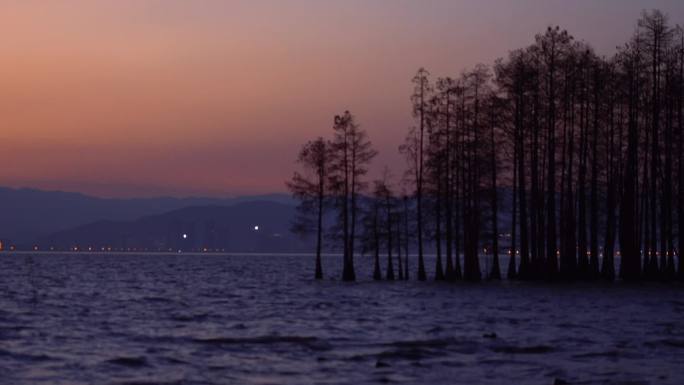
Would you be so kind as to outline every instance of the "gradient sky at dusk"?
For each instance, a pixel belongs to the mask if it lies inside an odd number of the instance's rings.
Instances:
[[[590,42],[599,53],[610,54],[630,37],[642,9],[658,8],[669,14],[672,24],[684,23],[684,1],[589,0],[449,1],[356,0],[332,1],[307,0],[239,1],[111,0],[55,1],[5,0],[0,3],[0,30],[4,36],[0,57],[0,185],[67,190],[103,196],[201,195],[220,196],[284,191],[283,181],[291,175],[298,146],[311,137],[329,135],[333,115],[349,108],[356,116],[380,151],[377,167],[387,164],[398,173],[404,164],[396,150],[411,121],[409,99],[411,78],[419,66],[426,66],[434,76],[455,75],[479,62],[489,64],[512,49],[525,46],[548,25],[561,25],[577,38]]]

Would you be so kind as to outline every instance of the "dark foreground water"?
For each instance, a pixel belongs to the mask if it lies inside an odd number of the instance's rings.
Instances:
[[[367,261],[358,261],[361,284],[337,283],[339,257],[324,260],[329,278],[322,282],[311,281],[311,258],[291,256],[91,255],[4,255],[0,255],[0,384],[362,384],[385,383],[428,384],[538,384],[566,383],[597,384],[684,384],[684,288],[674,285],[538,285],[506,282],[475,285],[368,281]]]

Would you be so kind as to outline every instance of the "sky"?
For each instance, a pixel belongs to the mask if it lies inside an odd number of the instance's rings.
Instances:
[[[396,150],[412,122],[410,105],[411,79],[418,67],[426,67],[433,76],[455,76],[478,63],[490,64],[510,51],[531,44],[535,34],[554,24],[568,30],[576,39],[588,41],[601,54],[610,55],[630,38],[642,9],[658,8],[668,14],[672,24],[684,23],[684,2],[680,0],[497,0],[269,0],[184,0],[80,0],[66,1],[0,0],[0,31],[4,37],[0,50],[0,186],[25,187],[79,192],[104,197],[183,196],[225,196],[285,192],[284,181],[293,174],[297,151],[306,140],[331,134],[333,116],[350,109],[380,152],[374,163],[374,171],[386,166],[400,175],[405,164]]]

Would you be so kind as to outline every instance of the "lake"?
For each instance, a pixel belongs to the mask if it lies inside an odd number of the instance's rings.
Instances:
[[[502,281],[498,283],[372,282],[370,258],[357,258],[358,283],[339,283],[340,257],[324,257],[325,281],[312,280],[313,257],[260,255],[16,255],[0,254],[0,383],[7,384],[444,384],[684,384],[684,287],[678,284],[540,284]],[[433,261],[428,259],[428,272],[433,272]]]

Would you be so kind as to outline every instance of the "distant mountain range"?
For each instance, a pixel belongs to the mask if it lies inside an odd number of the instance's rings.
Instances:
[[[78,249],[140,251],[200,251],[204,250],[234,252],[311,252],[313,248],[313,239],[303,240],[291,233],[290,226],[295,214],[295,201],[287,194],[275,194],[226,198],[175,198],[169,197],[120,199],[98,198],[77,193],[7,188],[0,187],[0,240],[5,246],[16,245],[18,249],[28,250],[37,244],[42,250],[69,250]],[[499,229],[502,245],[508,243],[505,233],[510,231],[510,212],[499,212]],[[502,188],[499,196],[505,207],[513,197],[509,189]],[[488,221],[488,214],[484,213],[483,220]],[[429,241],[426,247],[431,251],[432,245]]]
[[[213,205],[188,207],[157,215],[146,216],[135,220],[127,221],[102,220],[55,233],[39,239],[38,242],[43,248],[52,247],[58,250],[74,250],[85,251],[89,250],[140,251],[199,251],[242,252],[312,252],[311,241],[305,241],[289,232],[290,222],[294,215],[294,206],[276,202],[262,200],[238,203],[228,206]]]
[[[120,199],[98,198],[77,193],[56,191],[47,191],[32,189],[19,189],[0,187],[0,239],[19,245],[29,245],[50,235],[98,221],[134,221],[143,217],[156,215],[188,207],[209,206],[225,207],[251,201],[258,201],[266,203],[278,203],[287,207],[291,210],[294,203],[287,194],[275,194],[229,198],[177,198],[169,197]],[[257,207],[251,207],[258,212]]]

